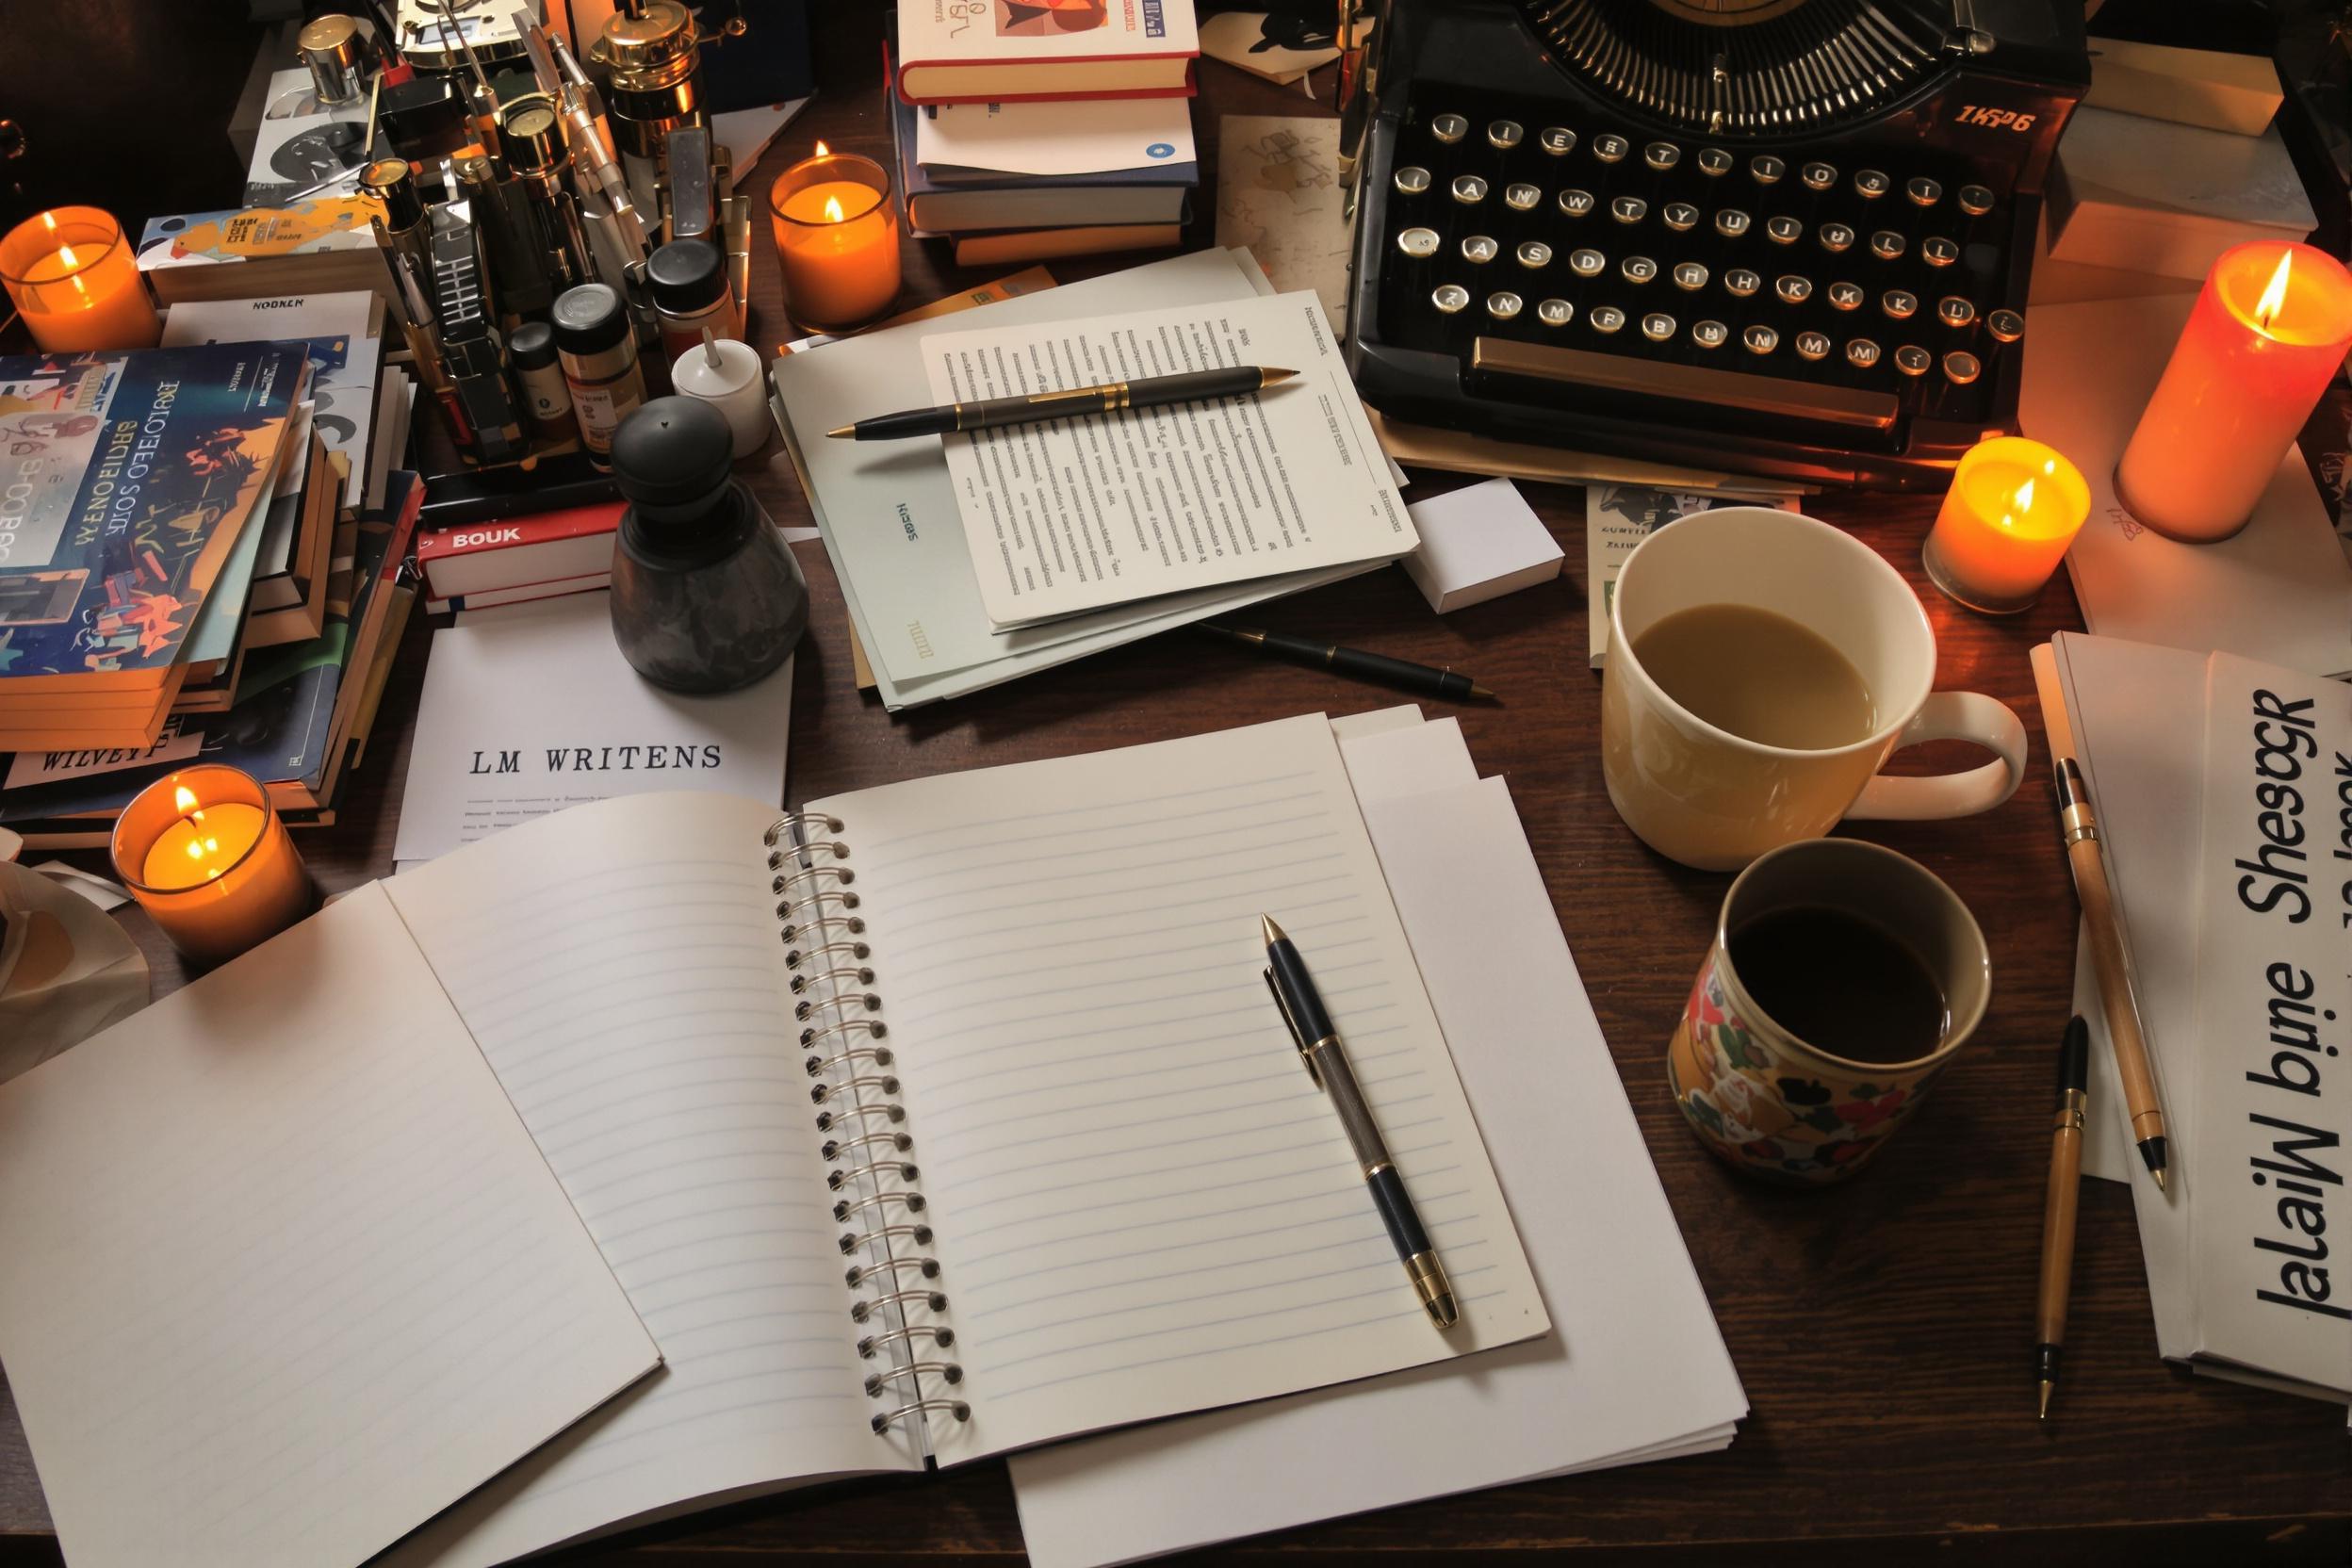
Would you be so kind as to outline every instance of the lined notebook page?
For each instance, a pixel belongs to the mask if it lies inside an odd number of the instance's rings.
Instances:
[[[973,1420],[932,1429],[944,1460],[1372,1375],[1544,1332],[1546,1317],[1391,903],[1327,722],[1309,716],[1178,742],[910,782],[818,803],[846,821],[914,1140]],[[1442,1333],[1418,1306],[1330,1104],[1307,1076],[1263,981],[1259,913],[1271,913],[1301,946],[1466,1310],[1463,1323]]]
[[[808,1092],[760,841],[776,810],[732,797],[668,794],[608,800],[518,826],[394,880],[392,898],[667,1359],[663,1373],[441,1521],[402,1552],[400,1562],[486,1564],[687,1504],[845,1472],[915,1467],[906,1440],[874,1436],[843,1276]]]
[[[372,887],[0,1088],[0,1349],[66,1556],[77,1568],[356,1564],[654,1367],[659,1355],[380,889]]]

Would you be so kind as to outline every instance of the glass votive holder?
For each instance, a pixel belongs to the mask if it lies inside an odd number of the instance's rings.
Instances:
[[[116,876],[175,946],[189,958],[211,963],[242,953],[309,914],[316,896],[305,867],[262,786],[248,775],[221,764],[199,764],[173,772],[151,783],[122,809],[109,844]]]
[[[2034,604],[2087,519],[2090,498],[2087,483],[2074,465],[2055,449],[2025,437],[2001,436],[1983,441],[1962,456],[1922,552],[1923,569],[1940,591],[1964,607],[1987,614],[2017,614]]]
[[[875,161],[854,154],[832,153],[820,141],[815,155],[783,171],[771,188],[770,207],[788,315],[803,330],[823,333],[848,330],[879,317],[895,299],[901,281],[898,221],[890,176]]]
[[[0,282],[41,351],[57,353],[154,347],[160,338],[160,320],[139,274],[133,247],[120,224],[101,208],[71,205],[36,214],[0,238]]]

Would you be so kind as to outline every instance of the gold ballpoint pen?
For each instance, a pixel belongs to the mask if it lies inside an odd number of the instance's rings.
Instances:
[[[2169,1158],[2165,1120],[2131,979],[2120,924],[2105,874],[2099,833],[2088,788],[2077,760],[2069,756],[2054,760],[2055,786],[2065,848],[2087,929],[2101,1006],[2134,1140],[2160,1191],[2167,1189]]]

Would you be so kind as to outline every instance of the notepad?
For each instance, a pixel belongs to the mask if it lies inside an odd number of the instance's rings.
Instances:
[[[487,1564],[629,1523],[829,1477],[956,1463],[1072,1435],[1420,1365],[1541,1335],[1549,1322],[1395,910],[1328,722],[1313,716],[1146,746],[923,779],[809,803],[778,825],[775,808],[728,796],[629,796],[530,822],[400,877],[388,894],[666,1355],[665,1370],[421,1532],[394,1563]],[[1336,1117],[1305,1073],[1262,982],[1261,911],[1298,936],[1465,1310],[1451,1332],[1429,1324],[1373,1208]]]
[[[75,1566],[358,1564],[654,1367],[657,1350],[380,888],[365,888],[260,949],[0,1087],[0,1350],[65,1554]]]

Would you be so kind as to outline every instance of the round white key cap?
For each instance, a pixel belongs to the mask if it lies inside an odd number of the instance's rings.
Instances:
[[[1541,188],[1533,184],[1519,182],[1507,187],[1503,195],[1506,204],[1515,211],[1532,211],[1541,202]]]
[[[1829,188],[1837,181],[1837,172],[1834,167],[1824,162],[1814,161],[1804,164],[1800,172],[1800,178],[1806,187],[1818,191]]]
[[[1433,255],[1441,244],[1440,237],[1434,230],[1425,227],[1412,227],[1401,232],[1397,237],[1398,247],[1405,255],[1418,259]]]
[[[1720,348],[1729,339],[1729,330],[1723,322],[1707,319],[1694,323],[1691,334],[1692,339],[1698,346],[1710,350]]]
[[[1726,237],[1735,238],[1744,235],[1750,228],[1752,221],[1751,216],[1746,211],[1735,208],[1725,208],[1717,212],[1714,221],[1714,227],[1719,234]]]
[[[1490,316],[1497,319],[1508,320],[1515,318],[1524,306],[1521,296],[1514,292],[1504,290],[1493,293],[1488,296],[1485,308]]]
[[[1674,143],[1663,141],[1653,141],[1644,147],[1644,162],[1653,170],[1662,172],[1673,170],[1681,159],[1681,149]]]
[[[1814,286],[1810,279],[1797,275],[1783,275],[1774,282],[1775,293],[1783,302],[1792,305],[1802,304],[1811,296]]]
[[[1719,177],[1730,172],[1735,161],[1730,154],[1722,148],[1702,148],[1696,155],[1696,164],[1702,173],[1711,177]]]
[[[1911,204],[1923,208],[1934,206],[1941,198],[1943,188],[1938,182],[1930,177],[1917,176],[1906,181],[1906,194]]]
[[[1842,311],[1852,311],[1860,307],[1866,297],[1864,291],[1860,286],[1850,282],[1833,282],[1826,290],[1827,301],[1833,308]]]
[[[1613,219],[1621,223],[1631,224],[1640,222],[1647,214],[1648,204],[1646,201],[1637,196],[1622,195],[1611,199],[1610,212]]]
[[[1801,221],[1793,217],[1781,216],[1769,219],[1766,223],[1766,233],[1772,241],[1786,245],[1794,244],[1802,237],[1804,227]]]
[[[1458,285],[1446,284],[1435,289],[1431,297],[1433,305],[1442,313],[1449,315],[1461,312],[1469,302],[1471,297],[1468,290]]]
[[[1870,240],[1870,248],[1873,254],[1882,260],[1891,261],[1901,258],[1906,247],[1905,237],[1902,234],[1892,231],[1882,230],[1874,233]]]
[[[1867,338],[1857,338],[1848,342],[1845,351],[1848,362],[1858,368],[1866,368],[1875,366],[1880,359],[1881,351],[1878,343]]]
[[[1624,137],[1612,134],[1605,134],[1595,138],[1592,144],[1594,156],[1604,164],[1614,164],[1623,160],[1630,152],[1630,144]]]
[[[1498,120],[1488,124],[1486,135],[1490,145],[1501,150],[1507,150],[1516,147],[1524,138],[1524,127],[1516,122],[1506,120]]]
[[[1723,275],[1725,290],[1737,298],[1746,298],[1755,295],[1762,286],[1761,275],[1750,269],[1731,269]]]
[[[1752,178],[1759,185],[1772,185],[1783,178],[1786,172],[1786,164],[1780,157],[1771,155],[1758,155],[1751,158],[1749,168]]]
[[[1545,153],[1555,156],[1564,155],[1571,152],[1576,144],[1577,139],[1575,132],[1564,127],[1551,126],[1544,129],[1539,135],[1539,144]]]
[[[1570,302],[1556,297],[1540,302],[1536,308],[1537,317],[1545,326],[1558,328],[1568,324],[1574,319],[1574,308]]]
[[[1415,195],[1425,192],[1430,185],[1431,177],[1428,170],[1415,166],[1408,166],[1397,169],[1394,176],[1394,186],[1401,194]]]
[[[1831,348],[1831,340],[1827,335],[1817,331],[1805,331],[1798,334],[1793,341],[1793,348],[1800,357],[1807,361],[1820,361],[1827,355]]]
[[[1952,351],[1944,356],[1942,364],[1946,379],[1956,384],[1968,384],[1974,382],[1981,375],[1982,367],[1976,356],[1964,351]]]
[[[1483,264],[1492,261],[1499,251],[1498,243],[1493,237],[1483,235],[1472,235],[1464,237],[1461,242],[1461,253],[1464,260],[1477,264]]]
[[[1981,216],[1990,211],[1994,204],[1994,194],[1986,188],[1976,185],[1963,185],[1957,194],[1957,202],[1962,211],[1970,216]]]
[[[1987,332],[2000,343],[2013,343],[2020,339],[2025,329],[2025,320],[2018,313],[2006,309],[1995,309],[1986,318]]]
[[[1842,222],[1828,222],[1821,225],[1818,234],[1819,241],[1823,250],[1831,253],[1841,253],[1852,246],[1855,238],[1855,231]]]
[[[1650,281],[1657,275],[1658,268],[1654,260],[1644,256],[1625,256],[1620,267],[1621,276],[1627,282],[1639,285]]]
[[[1975,320],[1976,311],[1972,302],[1959,296],[1946,296],[1937,302],[1937,316],[1948,327],[1964,328]]]
[[[1959,246],[1948,237],[1929,237],[1921,241],[1921,257],[1930,267],[1943,267],[1952,265],[1959,257]]]
[[[1747,327],[1741,334],[1742,346],[1751,353],[1760,356],[1769,354],[1776,349],[1779,341],[1779,334],[1773,327],[1756,322]]]
[[[1856,172],[1854,181],[1854,188],[1857,195],[1867,200],[1884,196],[1891,187],[1891,182],[1886,174],[1875,170],[1864,169]]]
[[[1686,202],[1670,202],[1661,210],[1661,218],[1666,226],[1674,232],[1687,232],[1695,227],[1701,216],[1698,207]]]
[[[1703,264],[1686,261],[1675,265],[1672,270],[1672,278],[1676,286],[1686,291],[1695,291],[1705,288],[1710,273]]]
[[[1556,198],[1556,205],[1563,215],[1573,218],[1580,218],[1590,213],[1595,204],[1595,199],[1591,191],[1572,188],[1562,189]]]
[[[1606,261],[1601,252],[1589,248],[1579,248],[1571,252],[1567,259],[1569,268],[1578,276],[1587,279],[1599,275],[1605,268]]]
[[[1488,181],[1472,173],[1455,177],[1451,185],[1451,193],[1455,202],[1465,204],[1474,204],[1482,201],[1488,193]]]
[[[1912,345],[1898,347],[1893,356],[1898,370],[1906,376],[1917,377],[1924,375],[1933,366],[1933,356],[1924,349]]]
[[[1625,325],[1625,316],[1622,310],[1613,306],[1604,305],[1594,307],[1588,312],[1588,321],[1595,331],[1604,335],[1613,335]]]
[[[1641,326],[1643,335],[1653,341],[1663,342],[1673,337],[1678,326],[1674,317],[1661,313],[1650,313],[1643,316]]]
[[[1527,240],[1521,243],[1516,249],[1515,255],[1520,265],[1530,270],[1540,269],[1548,265],[1554,253],[1552,248],[1547,243],[1537,240]]]
[[[1916,295],[1902,289],[1889,289],[1882,297],[1882,308],[1886,316],[1892,319],[1907,319],[1917,312],[1919,302]]]
[[[1469,127],[1465,117],[1455,113],[1443,113],[1434,117],[1430,123],[1431,134],[1440,143],[1450,144],[1460,141],[1466,134]]]

